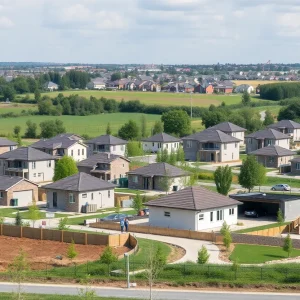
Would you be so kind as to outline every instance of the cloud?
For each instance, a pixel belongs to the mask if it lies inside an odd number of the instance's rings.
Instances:
[[[3,16],[0,16],[0,29],[8,29],[13,27],[14,25],[13,21],[7,17]]]

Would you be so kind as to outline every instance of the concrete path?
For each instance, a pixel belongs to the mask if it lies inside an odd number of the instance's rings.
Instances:
[[[260,116],[260,120],[263,121],[265,120],[266,116],[266,111],[263,111],[259,112]]]

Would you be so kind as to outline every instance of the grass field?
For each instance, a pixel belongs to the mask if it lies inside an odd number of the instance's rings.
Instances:
[[[23,219],[28,219],[29,217],[29,212],[27,211],[23,211],[23,212],[15,208],[1,208],[0,211],[0,217],[8,217],[13,218],[15,217],[17,212],[20,211],[20,213]],[[69,216],[69,214],[57,213],[55,213],[55,218],[60,218]],[[40,219],[42,219],[46,218],[46,213],[44,212],[40,212]]]
[[[22,110],[26,110],[30,109],[34,111],[37,111],[37,105],[33,104],[29,104],[13,103],[0,103],[0,114],[2,114],[12,112],[17,113],[21,113]]]
[[[159,93],[151,92],[141,92],[119,91],[106,91],[84,90],[72,90],[68,91],[63,91],[42,93],[42,96],[46,95],[50,97],[56,97],[60,92],[66,96],[77,94],[84,97],[89,98],[91,95],[98,98],[103,97],[113,99],[120,101],[123,99],[125,100],[140,100],[142,103],[154,105],[175,106],[181,105],[190,106],[190,101],[191,97],[189,93],[167,93],[163,92]],[[241,94],[227,95],[220,95],[192,94],[192,102],[193,106],[206,107],[212,105],[210,104],[219,105],[224,101],[227,105],[234,104],[241,102]],[[251,101],[258,101],[259,99],[255,97]],[[33,98],[33,94],[28,95]]]
[[[277,260],[287,258],[287,253],[280,247],[263,246],[257,245],[237,244],[230,257],[231,260],[237,260],[239,263],[248,264],[264,263],[268,261]],[[300,256],[300,250],[294,249],[289,257],[295,257]]]

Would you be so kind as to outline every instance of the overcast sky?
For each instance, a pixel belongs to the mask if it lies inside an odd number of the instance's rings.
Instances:
[[[269,60],[273,62],[300,62],[300,0],[0,0],[0,61],[37,61],[60,62],[101,63],[163,63],[178,64],[182,63],[201,64],[233,62],[240,63],[263,63]]]

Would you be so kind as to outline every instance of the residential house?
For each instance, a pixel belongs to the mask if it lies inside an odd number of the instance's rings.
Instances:
[[[46,190],[48,208],[53,209],[63,210],[71,212],[84,212],[87,206],[95,206],[95,210],[103,208],[114,207],[114,191],[115,185],[107,181],[102,180],[88,174],[81,172],[42,187]]]
[[[160,198],[145,203],[145,205],[149,207],[149,225],[152,226],[197,231],[219,227],[226,221],[227,225],[232,225],[237,224],[238,206],[240,202],[220,194],[199,186],[192,186]]]
[[[9,140],[5,138],[0,138],[0,154],[10,151],[14,150],[16,149],[18,144],[16,142]]]
[[[194,91],[195,93],[208,94],[213,94],[214,90],[214,89],[213,85],[208,82],[205,81],[205,82],[199,84],[195,87]]]
[[[261,130],[248,135],[245,138],[246,148],[246,152],[247,154],[261,148],[263,148],[270,145],[277,145],[287,149],[290,149],[290,138],[289,136],[278,131],[274,129],[266,128],[268,129]]]
[[[255,90],[253,86],[246,84],[241,84],[243,85],[236,86],[234,90],[235,93],[242,93],[246,92],[249,93],[249,94],[254,92]]]
[[[158,151],[162,151],[166,149],[170,154],[172,150],[175,152],[178,150],[181,142],[181,139],[172,136],[165,133],[159,133],[145,139],[142,139],[143,150],[146,152],[157,153]]]
[[[38,185],[28,180],[21,177],[13,176],[15,177],[0,175],[0,206],[27,206],[34,201],[38,201]],[[14,203],[13,199],[17,199],[17,203]]]
[[[281,147],[277,145],[269,145],[271,146],[264,147],[249,153],[250,155],[254,155],[259,163],[269,168],[277,168],[283,165],[285,165],[290,164],[290,160],[292,159],[295,154],[294,152],[288,149]]]
[[[95,153],[102,152],[109,152],[109,153],[118,155],[125,156],[126,145],[128,142],[122,139],[109,135],[104,135],[97,137],[86,142],[88,146],[88,156],[89,156]]]
[[[170,191],[174,191],[182,189],[188,181],[190,177],[189,173],[181,169],[171,165],[167,163],[154,163],[147,166],[142,167],[135,170],[127,173],[128,177],[128,188],[131,189],[153,190]],[[166,185],[169,185],[167,190]]]
[[[88,146],[83,143],[83,139],[79,136],[74,134],[67,133],[65,134],[60,134],[54,137],[47,139],[42,139],[35,143],[30,146],[31,147],[39,150],[49,154],[58,158],[64,157],[64,155],[72,157],[76,162],[83,160],[87,158],[87,154]]]
[[[110,181],[114,180],[115,183],[119,178],[127,177],[127,172],[129,172],[129,165],[130,161],[126,158],[122,156],[109,153],[97,153],[80,162],[77,165],[79,171],[92,175],[95,177],[105,180]]]
[[[230,81],[223,81],[213,84],[215,94],[216,93],[220,93],[229,94],[233,92],[233,83]]]
[[[300,176],[300,157],[295,157],[297,158],[292,158],[294,159],[290,160],[291,166],[291,174],[294,175]]]
[[[238,161],[239,159],[240,139],[227,134],[222,131],[214,129],[207,129],[205,130],[182,138],[183,142],[183,147],[185,154],[186,160],[196,161],[215,162],[223,162]]]
[[[236,125],[230,122],[223,122],[209,128],[207,129],[212,129],[219,130],[231,136],[238,138],[240,141],[240,145],[244,145],[244,136],[246,129]]]
[[[91,79],[91,81],[87,84],[87,88],[89,89],[100,90],[104,90],[106,86],[106,83],[104,82],[102,78],[98,77],[98,78]]]
[[[0,175],[18,176],[29,180],[36,183],[40,183],[52,181],[54,174],[55,161],[55,157],[39,150],[33,148],[27,147],[21,147],[14,150],[4,153],[0,155]]]
[[[53,92],[51,91],[58,90],[59,86],[55,83],[50,81],[46,83],[45,83],[43,87],[44,89]]]
[[[290,120],[282,120],[274,124],[269,125],[268,128],[271,128],[281,132],[284,134],[288,135],[296,145],[297,146],[299,146],[300,142],[300,124],[294,121]]]

